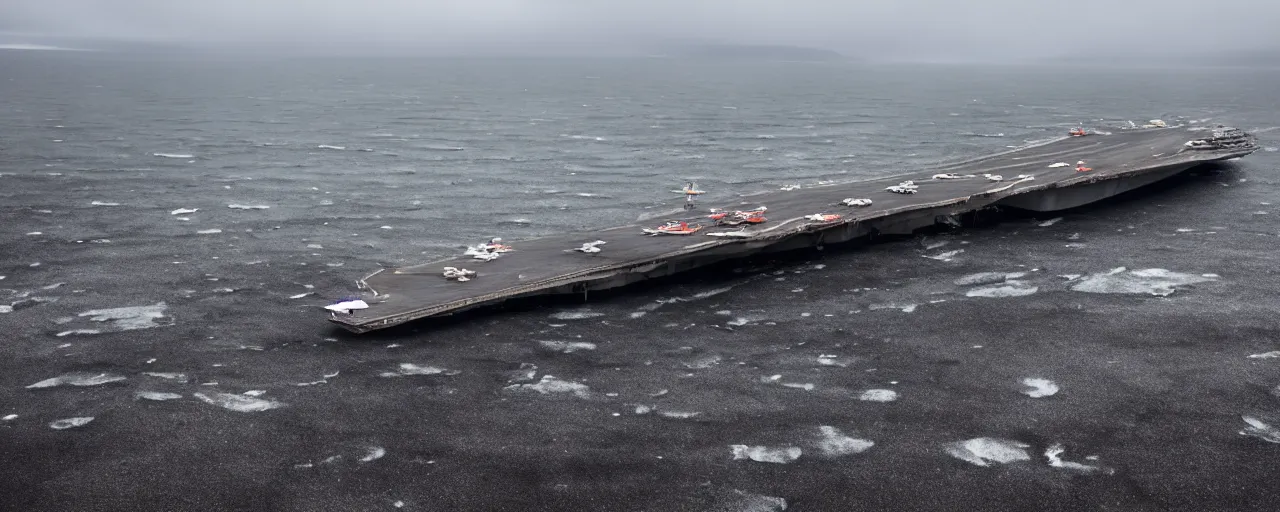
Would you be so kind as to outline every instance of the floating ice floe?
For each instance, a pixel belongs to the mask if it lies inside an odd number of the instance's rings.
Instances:
[[[74,417],[70,418],[60,419],[49,423],[49,427],[56,430],[64,430],[83,426],[89,423],[95,419],[94,417]]]
[[[563,393],[572,394],[580,398],[586,398],[590,397],[590,390],[588,386],[580,383],[562,380],[550,375],[544,375],[537,383],[527,384],[517,384],[508,386],[503,389],[513,391],[530,391],[542,394],[559,394]]]
[[[1046,449],[1044,454],[1048,461],[1049,465],[1053,467],[1072,470],[1089,473],[1096,472],[1104,472],[1108,474],[1113,474],[1115,470],[1108,468],[1104,468],[1097,466],[1087,465],[1080,463],[1068,461],[1064,461],[1061,456],[1065,451],[1065,447],[1060,443],[1056,443]]]
[[[788,447],[772,448],[764,446],[730,445],[730,449],[734,460],[741,460],[746,459],[761,462],[784,464],[797,460],[802,454],[802,449],[798,447]]]
[[[90,335],[101,334],[102,332],[101,330],[93,329],[76,329],[72,330],[64,331],[54,334],[58,337],[63,337],[73,335]]]
[[[121,203],[112,202],[96,201],[92,201],[90,204],[94,206],[120,206]]]
[[[1074,291],[1092,293],[1147,294],[1158,296],[1169,296],[1180,286],[1212,281],[1216,278],[1173,272],[1163,269],[1148,269],[1128,271],[1123,266],[1104,273],[1093,274],[1079,280],[1070,288]]]
[[[887,389],[873,389],[865,391],[859,395],[859,400],[877,402],[890,402],[894,401],[898,398],[898,394],[896,391]]]
[[[321,149],[342,150],[346,150],[345,146],[338,146],[332,145],[322,144],[317,146],[317,148]]]
[[[955,256],[965,251],[962,249],[958,249],[956,250],[949,251],[934,255],[923,255],[924,257],[941,261],[948,262],[952,260]]]
[[[548,341],[543,341],[538,341],[538,344],[543,348],[551,351],[565,353],[567,354],[587,350],[596,350],[597,344],[586,342]]]
[[[199,212],[199,209],[180,208],[170,212],[171,215],[182,215]]]
[[[126,380],[126,377],[107,373],[72,373],[40,381],[25,387],[28,389],[35,389],[55,387],[65,385],[82,387],[99,385]]]
[[[184,383],[188,382],[188,378],[186,374],[182,373],[151,372],[144,372],[141,374],[148,376],[170,380],[173,380],[180,383]]]
[[[991,461],[1000,464],[1021,461],[1029,461],[1032,457],[1025,451],[1030,445],[1015,441],[986,437],[982,437],[945,444],[944,448],[949,455],[979,466],[989,466]]]
[[[92,322],[108,322],[114,330],[124,331],[151,328],[173,324],[172,319],[165,323],[160,323],[156,321],[167,318],[164,313],[168,305],[164,302],[160,302],[153,305],[125,307],[93,310],[80,313],[76,316],[83,317],[89,317]]]
[[[241,394],[225,393],[193,393],[195,397],[209,404],[214,405],[238,412],[260,412],[285,407],[287,404],[273,400],[258,398]]]
[[[714,505],[707,509],[707,512],[782,512],[788,508],[787,501],[783,498],[751,493],[736,489],[721,493],[715,499]]]
[[[230,204],[227,208],[233,209],[254,210],[269,209],[271,206],[263,205],[252,205],[234,204]]]
[[[1012,273],[1000,272],[983,272],[963,276],[955,280],[953,283],[959,286],[969,286],[999,284],[1011,280],[1015,280],[1025,276],[1026,272],[1016,272]]]
[[[213,228],[212,229],[208,229],[202,230],[197,231],[197,234],[218,234],[222,232],[222,229]]]
[[[826,457],[836,457],[862,453],[873,447],[875,443],[869,440],[850,437],[845,435],[834,426],[820,426],[819,430],[821,437],[817,444],[819,452]]]
[[[841,201],[841,204],[848,206],[863,207],[872,205],[872,200],[865,198],[846,198]]]
[[[826,354],[818,356],[817,361],[821,366],[846,367],[851,363],[839,361],[835,355],[824,355]]]
[[[1037,398],[1051,396],[1057,393],[1060,389],[1058,385],[1050,380],[1039,378],[1026,378],[1021,381],[1023,385],[1027,386],[1031,389],[1021,391],[1025,394],[1033,398]]]
[[[469,281],[471,277],[476,275],[477,272],[466,269],[460,269],[453,267],[443,267],[442,276],[447,279],[462,282]]]
[[[422,366],[410,363],[400,363],[395,371],[387,372],[383,372],[378,375],[382,377],[424,376],[434,375],[453,376],[462,373],[458,370],[452,370],[431,366]]]
[[[1280,443],[1280,428],[1270,425],[1255,417],[1249,416],[1242,416],[1243,421],[1248,425],[1239,434],[1258,438],[1271,443]]]
[[[194,155],[188,154],[161,153],[153,153],[152,155],[156,157],[168,158],[181,159],[189,159],[194,158]]]
[[[349,299],[325,306],[324,309],[332,311],[336,313],[351,314],[352,310],[367,309],[369,306],[365,301],[358,299]]]
[[[559,312],[549,315],[550,318],[558,320],[576,320],[594,318],[604,316],[604,314],[602,313],[587,311],[565,311],[563,312]]]
[[[918,308],[918,304],[908,304],[891,303],[887,304],[874,304],[869,306],[868,309],[874,311],[888,309],[896,309],[906,313],[912,313]]]
[[[1280,358],[1280,351],[1273,351],[1269,352],[1249,355],[1248,358],[1253,359],[1267,359]]]
[[[363,463],[371,462],[381,458],[386,455],[386,451],[383,447],[374,446],[372,447],[368,447],[364,456],[360,457],[359,461]]]
[[[0,421],[12,421],[20,417],[16,414],[8,414],[1,418],[0,417]]]
[[[968,290],[965,295],[969,297],[995,298],[1016,297],[1031,295],[1038,292],[1038,287],[1028,285],[1024,282],[1015,280],[1009,280],[1004,286],[999,286],[976,288]]]
[[[135,399],[139,399],[155,401],[163,401],[181,399],[182,395],[174,393],[146,391],[139,391],[134,393]]]
[[[605,241],[598,240],[591,242],[583,243],[581,247],[576,248],[573,250],[585,253],[596,253],[601,252],[601,249],[597,246],[608,243]]]

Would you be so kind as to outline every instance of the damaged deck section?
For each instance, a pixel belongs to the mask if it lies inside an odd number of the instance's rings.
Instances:
[[[1247,156],[1258,149],[1250,137],[1247,144],[1188,143],[1203,139],[1207,134],[1179,128],[1163,128],[1064,138],[1046,144],[881,179],[805,187],[750,196],[730,204],[702,205],[700,209],[651,222],[507,243],[515,249],[490,262],[461,257],[414,266],[380,270],[359,282],[369,308],[331,316],[332,321],[355,333],[376,330],[427,317],[446,315],[531,295],[575,293],[611,288],[685,271],[724,260],[771,252],[844,242],[874,234],[906,234],[965,213],[999,205],[1038,211],[1062,210],[1088,204],[1162,180],[1203,163]],[[748,227],[714,227],[706,217],[708,205],[738,211],[766,205],[768,222]],[[683,220],[708,226],[696,234],[648,236],[641,231],[668,220]],[[464,282],[444,278],[445,267],[465,268],[477,272]],[[919,186],[913,194],[902,194],[885,190],[909,179]],[[840,219],[830,223],[805,218],[815,214],[840,214]],[[872,199],[870,206],[844,206],[841,201],[848,198]],[[598,239],[600,252],[586,253],[573,250]],[[967,177],[935,180],[934,175],[948,173]],[[1075,164],[1082,159],[1092,171],[1077,172]],[[1004,181],[992,181],[983,174],[1000,175]]]

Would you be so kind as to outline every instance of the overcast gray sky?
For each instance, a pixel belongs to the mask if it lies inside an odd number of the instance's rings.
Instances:
[[[846,54],[877,53],[899,56],[954,58],[999,58],[1050,55],[1094,47],[1124,45],[1174,52],[1190,50],[1280,46],[1280,0],[862,0],[0,0],[0,28],[13,40],[16,33],[137,40],[289,46],[323,44],[380,47],[454,48],[472,45],[556,48],[581,44],[622,47],[672,38],[702,38],[732,43],[800,45],[832,49]]]

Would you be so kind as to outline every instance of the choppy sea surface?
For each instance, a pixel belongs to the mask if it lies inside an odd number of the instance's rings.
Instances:
[[[635,60],[372,59],[243,61],[5,50],[0,55],[0,452],[5,508],[17,510],[934,510],[979,509],[1267,510],[1280,500],[1280,324],[1276,312],[1280,139],[1279,70],[1131,70]],[[466,245],[497,236],[510,240],[628,223],[681,199],[670,191],[690,179],[709,191],[704,203],[793,184],[874,177],[1057,138],[1073,125],[1110,132],[1153,119],[1194,127],[1227,124],[1256,133],[1264,149],[1235,163],[1200,170],[1161,189],[1086,209],[739,269],[737,277],[696,279],[594,301],[480,315],[458,322],[355,336],[333,329],[320,309],[375,269],[459,255]]]

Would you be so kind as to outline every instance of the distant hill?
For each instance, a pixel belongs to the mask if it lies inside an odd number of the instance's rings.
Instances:
[[[1062,64],[1132,66],[1182,66],[1205,67],[1280,67],[1280,48],[1269,49],[1268,48],[1243,50],[1160,53],[1127,52],[1122,49],[1113,49],[1109,51],[1066,54],[1047,59],[1044,63],[1053,64]]]
[[[726,44],[692,44],[688,45],[669,46],[663,50],[666,55],[674,57],[740,60],[827,61],[847,60],[845,56],[832,50],[782,45],[748,45]]]

